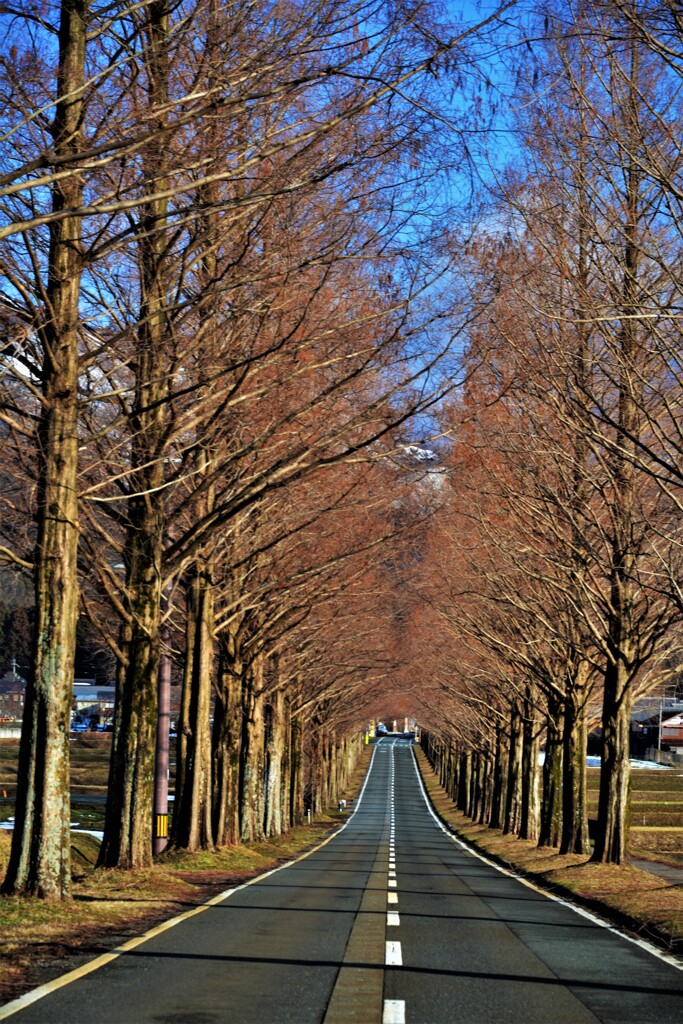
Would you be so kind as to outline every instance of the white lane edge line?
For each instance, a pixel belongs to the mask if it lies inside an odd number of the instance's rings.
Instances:
[[[400,914],[396,911],[388,911],[387,914],[387,923],[386,921],[388,927],[400,927]]]
[[[393,892],[387,892],[387,904],[398,904],[398,894]]]
[[[375,745],[364,781],[353,810],[344,824],[321,843],[303,854],[236,887],[226,890],[197,907],[159,924],[142,935],[131,939],[107,953],[103,954],[89,962],[24,994],[0,1007],[0,1020],[4,1020],[44,997],[108,964],[122,955],[180,923],[227,899],[235,893],[305,859],[324,847],[346,829],[353,818],[361,803],[373,768],[375,755],[379,746]]]
[[[411,746],[414,767],[425,804],[436,825],[449,839],[476,858],[503,874],[517,881],[528,888],[566,907],[595,924],[636,945],[667,963],[683,971],[683,964],[677,959],[642,939],[633,936],[597,916],[590,911],[542,888],[496,863],[474,849],[466,843],[450,833],[435,813],[430,803],[420,774],[414,750]]]
[[[405,1000],[384,1000],[382,1024],[405,1024]]]

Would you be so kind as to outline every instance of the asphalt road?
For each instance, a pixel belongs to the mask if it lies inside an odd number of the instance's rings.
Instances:
[[[345,829],[315,853],[240,889],[206,909],[127,948],[120,955],[8,1015],[13,1006],[0,1008],[0,1019],[43,1024],[385,1024],[585,1024],[598,1021],[619,1024],[677,1024],[683,1017],[681,972],[666,960],[492,867],[458,845],[439,828],[424,799],[409,743],[385,739],[377,745],[363,797]]]

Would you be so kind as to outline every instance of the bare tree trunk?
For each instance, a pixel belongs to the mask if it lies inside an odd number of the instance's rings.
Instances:
[[[630,678],[622,662],[609,666],[605,674],[603,705],[603,732],[598,816],[593,861],[621,864],[626,857],[629,822],[628,813],[630,789],[630,711],[631,707]]]
[[[166,376],[165,347],[167,340],[165,271],[167,199],[156,197],[143,205],[138,239],[141,288],[141,302],[136,353],[134,406],[131,417],[132,496],[128,504],[126,555],[127,567],[126,584],[131,620],[129,656],[123,689],[117,696],[122,706],[113,738],[108,800],[100,865],[139,869],[151,865],[154,755],[157,720],[157,679],[160,653],[161,589],[165,527],[163,506],[164,452],[168,383]],[[160,133],[146,149],[143,161],[146,185],[150,192],[163,191],[168,159],[163,134],[168,116],[168,0],[152,0],[146,8],[146,58],[150,118]]]
[[[252,841],[264,838],[264,784],[265,780],[264,759],[265,723],[264,719],[265,703],[263,694],[262,659],[259,655],[250,666],[246,674],[243,692],[242,719],[240,806],[240,835],[243,842]]]
[[[291,737],[290,741],[291,761],[290,775],[291,779],[290,792],[290,804],[291,812],[290,823],[293,828],[299,825],[304,821],[304,761],[303,728],[300,715],[293,715],[291,722]]]
[[[482,752],[481,791],[481,798],[478,817],[478,822],[482,824],[487,824],[490,819],[492,787],[492,765],[490,749],[487,743]]]
[[[445,785],[444,787],[451,798],[453,797],[455,781],[457,774],[457,753],[452,742],[449,742],[448,748],[447,763],[445,775]]]
[[[326,753],[325,761],[326,769],[326,779],[324,805],[324,810],[332,805],[337,803],[338,798],[338,794],[336,790],[337,782],[337,743],[336,734],[333,730],[326,732],[326,743],[325,747]]]
[[[187,597],[187,645],[180,719],[178,723],[178,749],[176,787],[171,841],[173,846],[191,851],[213,848],[212,807],[212,758],[210,720],[210,707],[214,654],[214,596],[210,566],[195,566],[195,572],[189,586]]]
[[[145,585],[137,587],[137,599],[132,605],[133,619],[128,663],[123,690],[117,696],[119,706],[113,738],[104,837],[98,864],[109,867],[136,868],[150,866],[152,861],[152,815],[156,728],[158,711],[156,682],[159,666],[161,546],[148,532],[146,549],[141,547],[142,531],[136,544],[134,577]]]
[[[472,751],[466,751],[461,754],[460,759],[458,790],[457,807],[465,813],[467,812],[471,779],[472,755]]]
[[[456,743],[450,743],[449,748],[451,763],[448,794],[454,803],[457,798],[458,785],[459,759],[458,747]]]
[[[548,699],[548,710],[546,722],[546,735],[545,756],[542,775],[543,781],[538,846],[558,847],[562,831],[562,799],[563,731],[565,720],[563,704],[559,697],[549,694]]]
[[[516,705],[511,709],[509,752],[508,757],[508,781],[506,797],[503,831],[506,834],[518,832],[521,818],[522,764],[522,721],[519,709]]]
[[[218,816],[212,798],[214,767],[210,715],[210,704],[214,666],[215,599],[213,588],[213,562],[208,545],[195,556],[186,599],[187,611],[186,653],[181,711],[178,727],[176,789],[171,842],[176,847],[190,850],[211,849],[215,843],[214,823],[218,823],[221,846],[225,840],[225,805],[219,802]],[[197,197],[198,208],[205,211],[200,219],[202,243],[197,270],[202,297],[197,306],[202,341],[212,341],[212,326],[216,318],[217,298],[211,293],[216,280],[218,246],[217,181],[199,187]],[[215,160],[219,150],[217,126],[219,118],[216,101],[219,92],[217,74],[220,64],[220,15],[217,0],[209,0],[204,59],[206,67],[207,94],[211,104],[204,136],[208,157]],[[210,479],[215,470],[215,457],[210,438],[200,431],[193,453],[198,480]],[[195,496],[195,510],[198,519],[211,513],[215,505],[215,487],[211,482]],[[204,395],[203,345],[199,344],[195,353],[194,377],[198,385],[197,400],[200,404]],[[228,767],[229,757],[223,759],[222,768]]]
[[[309,752],[310,756],[309,771],[309,781],[310,805],[313,813],[320,813],[323,806],[324,769],[323,762],[323,751],[324,737],[322,724],[318,716],[313,716],[309,724]]]
[[[265,811],[264,830],[266,836],[278,835],[283,833],[282,775],[286,722],[284,692],[277,689],[271,696],[268,703],[268,724],[265,748]]]
[[[637,158],[638,148],[639,61],[637,43],[630,39],[631,54],[629,107],[626,113],[626,148],[628,163],[624,169],[626,178],[623,271],[623,311],[619,339],[618,388],[618,430],[612,454],[612,472],[614,485],[613,531],[607,655],[604,683],[602,723],[603,737],[597,831],[593,857],[595,861],[622,864],[627,852],[630,776],[630,732],[631,682],[637,666],[634,620],[636,547],[633,535],[634,506],[636,495],[636,440],[640,435],[640,376],[638,370],[639,343],[637,315],[640,307],[639,250],[640,187],[641,171]]]
[[[41,330],[45,354],[43,366],[43,409],[38,432],[39,467],[37,513],[37,536],[34,561],[35,617],[31,671],[26,693],[20,750],[15,820],[9,863],[2,892],[60,899],[70,896],[70,846],[69,735],[72,700],[78,604],[77,554],[78,540],[77,467],[78,451],[79,300],[82,269],[81,217],[69,214],[51,224],[47,292],[47,319]],[[52,132],[56,159],[73,157],[81,143],[88,0],[62,0],[59,39],[58,95]],[[52,187],[52,206],[54,213],[78,209],[82,203],[82,186],[79,172],[56,181]]]
[[[538,769],[540,742],[540,731],[533,699],[533,693],[529,693],[524,703],[524,714],[522,730],[522,752],[521,799],[519,836],[523,839],[537,839],[539,823]]]
[[[505,733],[500,725],[496,725],[496,742],[494,755],[493,788],[491,800],[490,828],[501,828],[503,824],[503,810],[506,804],[507,784],[508,753],[505,742]]]
[[[281,783],[280,787],[281,821],[282,831],[287,832],[291,828],[292,820],[292,726],[291,703],[288,697],[284,693],[282,714],[283,718],[283,748],[281,762]]]
[[[242,734],[242,695],[244,667],[239,652],[238,629],[221,637],[221,652],[214,715],[213,746],[213,834],[217,846],[234,845],[240,841],[239,812],[241,738]]]
[[[587,742],[585,678],[588,668],[585,664],[578,666],[568,688],[565,704],[563,736],[562,827],[560,853],[588,853],[590,849],[588,827],[586,769],[586,750]]]
[[[471,761],[472,765],[467,805],[467,816],[474,820],[477,817],[481,790],[480,778],[481,768],[481,756],[479,750],[472,752]]]

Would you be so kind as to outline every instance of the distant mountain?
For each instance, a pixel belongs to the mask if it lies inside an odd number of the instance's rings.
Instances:
[[[448,471],[443,465],[438,454],[432,450],[415,444],[411,444],[403,447],[392,457],[405,468],[407,479],[419,495],[421,500],[429,507],[441,504],[445,497],[444,489],[448,480]]]
[[[408,445],[402,450],[408,455],[418,462],[439,462],[439,458],[436,453],[428,449],[422,448],[416,445]]]

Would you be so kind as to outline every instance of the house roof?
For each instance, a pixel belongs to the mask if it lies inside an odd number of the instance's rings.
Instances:
[[[113,700],[115,696],[116,686],[100,686],[95,685],[87,687],[80,686],[74,689],[74,698],[80,702],[90,702],[94,703],[101,700]]]
[[[26,681],[14,672],[7,672],[0,680],[0,693],[24,693],[26,686]]]
[[[662,720],[667,716],[683,713],[683,702],[668,698],[663,699],[648,697],[634,702],[631,714],[631,721],[643,724],[658,724],[661,716]]]

